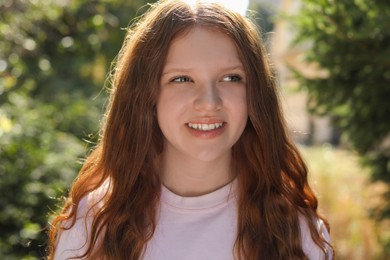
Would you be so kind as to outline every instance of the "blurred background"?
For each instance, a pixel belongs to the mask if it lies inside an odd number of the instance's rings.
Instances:
[[[336,247],[337,259],[390,259],[390,209],[389,204],[390,164],[390,2],[386,0],[346,0],[342,1],[320,0],[251,0],[249,4],[250,14],[260,27],[271,61],[279,82],[284,109],[291,134],[300,148],[310,171],[310,181],[319,196],[320,212],[330,221],[332,241]],[[121,46],[127,26],[147,9],[147,0],[122,1],[118,0],[0,0],[0,259],[39,259],[46,255],[48,216],[58,209],[58,204],[66,194],[88,151],[95,144],[107,94],[105,80],[110,70],[110,66]]]

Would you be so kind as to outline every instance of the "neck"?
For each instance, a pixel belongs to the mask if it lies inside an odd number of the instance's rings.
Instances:
[[[161,157],[161,169],[162,183],[170,190],[176,194],[185,197],[200,196],[214,191],[224,186],[233,180],[235,176],[232,169],[231,162],[231,153],[226,154],[212,161],[202,161],[187,157],[182,155],[172,154],[164,152]]]

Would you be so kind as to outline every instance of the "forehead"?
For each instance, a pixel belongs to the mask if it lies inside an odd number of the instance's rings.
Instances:
[[[174,38],[170,44],[166,61],[166,66],[173,62],[183,61],[188,62],[194,62],[215,59],[221,62],[240,62],[239,53],[233,39],[227,34],[219,30],[212,28],[201,26],[196,26],[192,28]]]

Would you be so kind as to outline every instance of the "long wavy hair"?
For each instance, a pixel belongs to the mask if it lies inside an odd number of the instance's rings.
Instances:
[[[173,39],[197,26],[219,30],[229,36],[235,43],[245,70],[247,81],[247,92],[248,120],[244,132],[233,148],[233,158],[239,181],[237,233],[234,255],[241,259],[255,260],[260,259],[307,259],[303,251],[300,236],[299,215],[307,221],[314,242],[327,254],[333,250],[326,250],[329,246],[316,229],[316,218],[326,222],[317,212],[317,199],[307,181],[307,169],[297,149],[289,138],[280,107],[274,75],[270,69],[260,35],[254,23],[240,15],[217,4],[205,3],[190,5],[182,1],[168,0],[155,4],[129,28],[115,66],[110,97],[99,142],[87,159],[72,187],[68,198],[61,212],[52,222],[50,233],[50,253],[49,258],[53,258],[57,237],[62,230],[71,228],[75,223],[81,199],[96,190],[109,180],[109,191],[102,196],[98,210],[94,211],[87,248],[83,257],[91,259],[140,259],[156,228],[156,214],[159,203],[161,184],[156,162],[163,149],[162,135],[156,119],[156,103],[159,93],[160,78],[170,44]]]

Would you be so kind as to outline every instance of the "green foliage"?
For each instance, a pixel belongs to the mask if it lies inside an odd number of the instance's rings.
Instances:
[[[36,256],[44,253],[45,238],[42,232],[46,225],[49,207],[53,208],[55,202],[52,198],[64,192],[65,187],[72,181],[79,166],[75,159],[83,154],[84,148],[81,142],[71,134],[56,130],[56,122],[50,119],[54,112],[54,106],[41,104],[37,105],[33,99],[13,92],[9,97],[10,103],[2,105],[0,112],[0,126],[2,131],[0,142],[0,174],[1,178],[0,185],[1,196],[0,203],[2,210],[0,216],[1,237],[0,244],[0,258],[8,259],[12,256],[23,256],[31,251],[37,251],[31,254]]]
[[[322,115],[326,114],[331,116],[348,138],[354,149],[360,153],[367,164],[371,166],[373,179],[384,181],[390,184],[390,123],[389,119],[390,111],[390,38],[390,2],[385,0],[374,0],[368,1],[356,0],[331,1],[327,0],[303,0],[301,10],[294,20],[298,33],[295,43],[303,43],[309,47],[306,53],[306,61],[316,63],[326,72],[324,77],[309,78],[297,73],[302,88],[307,89],[309,96],[308,107],[312,112]],[[390,217],[390,203],[383,207],[383,216]],[[390,194],[386,194],[387,198],[390,198]]]
[[[146,1],[123,1],[115,0],[93,1],[83,0],[61,1],[49,0],[19,1],[5,0],[0,3],[0,194],[0,259],[36,259],[45,255],[47,221],[50,210],[56,210],[57,198],[65,193],[81,166],[78,160],[83,157],[89,146],[83,139],[93,142],[97,140],[97,132],[105,98],[103,87],[110,63],[120,49],[125,33],[121,28],[126,28],[141,6],[145,5]]]

